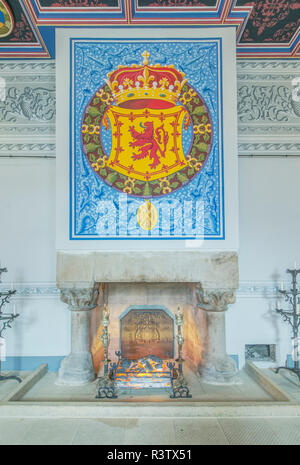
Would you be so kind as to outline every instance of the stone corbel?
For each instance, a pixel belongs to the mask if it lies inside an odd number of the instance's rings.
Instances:
[[[99,284],[95,283],[92,287],[82,288],[60,288],[61,295],[60,297],[62,302],[66,303],[71,311],[81,311],[93,309],[97,306],[97,302],[99,291]]]
[[[227,310],[229,305],[235,303],[236,297],[236,289],[212,289],[208,288],[204,289],[201,283],[196,285],[196,293],[198,306],[207,311],[222,312]]]

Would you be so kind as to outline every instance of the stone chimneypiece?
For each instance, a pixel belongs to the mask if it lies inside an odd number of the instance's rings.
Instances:
[[[94,380],[95,370],[92,362],[90,332],[91,311],[98,303],[101,307],[105,302],[109,305],[111,320],[110,330],[111,336],[110,354],[120,349],[120,316],[129,308],[143,308],[147,309],[163,307],[174,315],[179,304],[182,308],[185,316],[184,335],[185,339],[184,350],[184,357],[208,382],[217,383],[233,382],[236,372],[235,362],[226,354],[225,319],[225,312],[230,304],[234,303],[236,290],[238,286],[238,258],[236,252],[184,252],[57,252],[57,285],[61,292],[61,300],[68,304],[71,314],[71,353],[63,360],[58,377],[58,382],[66,384],[81,384]],[[101,284],[101,299],[97,301],[99,286]]]

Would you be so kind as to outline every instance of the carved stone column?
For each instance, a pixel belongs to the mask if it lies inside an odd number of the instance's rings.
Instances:
[[[93,287],[83,288],[61,288],[61,300],[68,305],[71,315],[71,352],[62,362],[58,374],[57,384],[80,385],[94,380],[95,375],[90,348],[90,326],[91,310],[96,307],[97,303],[99,285],[95,284]]]
[[[206,320],[206,338],[204,350],[204,357],[203,364],[199,368],[200,373],[206,382],[215,384],[234,383],[236,379],[237,370],[235,362],[232,358],[227,355],[226,350],[225,317],[225,312],[230,304],[235,303],[235,289],[203,289],[202,284],[197,284],[196,289],[197,303],[201,310],[205,312]]]

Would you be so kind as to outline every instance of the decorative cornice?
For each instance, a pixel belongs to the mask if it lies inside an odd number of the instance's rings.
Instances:
[[[273,154],[277,155],[284,154],[288,154],[293,155],[291,154],[299,155],[300,149],[300,144],[298,143],[252,143],[254,142],[248,143],[243,143],[238,143],[238,153],[240,154],[244,153],[245,154],[256,154],[256,155],[260,153],[261,155],[266,154]]]
[[[295,74],[278,74],[256,73],[257,74],[245,73],[246,74],[239,73],[237,74],[237,78],[238,82],[245,81],[255,81],[259,82],[264,81],[274,81],[289,82],[300,72],[296,70]]]
[[[9,85],[13,83],[20,86],[26,83],[32,83],[37,84],[35,83],[45,82],[53,84],[55,84],[55,74],[50,74],[46,73],[42,74],[41,73],[37,74],[33,73],[24,73],[23,75],[10,73],[5,73],[0,70],[1,76],[8,80],[9,80]]]
[[[13,298],[52,298],[59,298],[60,292],[54,283],[16,283],[18,284],[13,284],[13,288],[17,291]],[[0,283],[0,293],[11,289],[11,286],[7,283]]]
[[[275,70],[279,72],[283,70],[291,70],[289,71],[296,70],[294,71],[300,70],[300,64],[299,60],[251,60],[237,59],[237,68],[238,72],[245,70],[263,71]]]
[[[53,136],[53,142],[55,139],[55,135],[56,131],[55,124],[50,125],[48,122],[47,125],[25,125],[17,124],[14,126],[6,125],[4,124],[0,125],[0,136],[2,141],[2,136],[14,135],[19,136],[26,136],[30,135],[41,136],[45,135],[49,136]]]
[[[237,66],[238,86],[239,154],[244,155],[299,155],[299,144],[297,139],[299,132],[300,103],[292,100],[292,79],[299,76],[300,70],[300,61],[294,60],[237,60]],[[0,62],[0,74],[7,81],[6,98],[4,102],[0,102],[0,154],[46,154],[55,155],[55,60],[44,62],[30,61],[22,62],[4,61]],[[274,136],[280,136],[281,140],[276,140]]]
[[[0,152],[10,153],[29,152],[29,153],[36,152],[40,153],[41,152],[51,152],[55,151],[55,144],[49,144],[51,143],[46,144],[38,143],[36,144],[0,144]]]
[[[273,299],[279,296],[279,292],[278,291],[279,287],[279,283],[277,283],[270,281],[255,281],[251,282],[247,281],[241,281],[237,293],[237,298],[264,298]],[[289,281],[284,283],[284,288],[287,289],[290,285]]]
[[[54,60],[50,60],[46,62],[32,61],[5,61],[1,60],[0,65],[0,69],[1,73],[12,73],[21,72],[32,73],[43,72],[49,76],[49,72],[55,76],[55,70],[56,68]]]
[[[265,73],[267,71],[274,70],[277,72],[285,71],[298,73],[296,72],[300,70],[300,60],[251,60],[237,59],[237,72],[239,73],[245,71],[251,72],[252,71]],[[56,65],[54,60],[42,61],[7,61],[1,60],[0,65],[0,72],[10,72],[23,71],[36,73],[39,72],[43,72],[47,74],[51,73],[55,76]]]
[[[239,123],[238,128],[238,132],[239,136],[249,135],[254,135],[258,136],[263,135],[263,136],[268,135],[277,135],[281,133],[285,135],[290,134],[299,136],[299,125],[291,125],[288,123],[280,125],[270,125],[266,124],[250,125]]]

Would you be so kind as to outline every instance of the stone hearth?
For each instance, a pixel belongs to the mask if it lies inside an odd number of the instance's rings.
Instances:
[[[160,310],[171,318],[175,313],[179,304],[184,313],[184,345],[183,356],[193,371],[200,373],[206,382],[219,383],[234,383],[237,370],[234,361],[226,354],[225,313],[229,304],[234,303],[236,290],[238,286],[238,258],[235,252],[192,252],[57,252],[57,285],[61,292],[61,298],[68,306],[71,312],[71,352],[63,361],[59,370],[58,383],[64,384],[77,385],[92,381],[101,369],[102,351],[98,344],[102,311],[105,303],[109,306],[111,322],[109,328],[111,339],[109,350],[111,359],[122,343],[121,336],[121,320],[124,324],[124,316],[133,310],[143,311]]]

